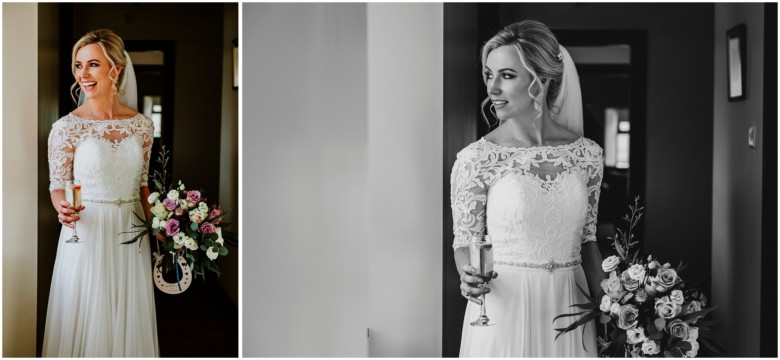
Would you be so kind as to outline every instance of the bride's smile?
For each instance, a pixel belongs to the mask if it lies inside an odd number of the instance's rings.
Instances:
[[[114,67],[106,56],[102,48],[97,44],[89,44],[78,50],[73,66],[73,72],[78,82],[81,89],[89,100],[102,97],[109,98],[116,93],[116,88],[111,84],[115,84],[122,69],[121,66]]]

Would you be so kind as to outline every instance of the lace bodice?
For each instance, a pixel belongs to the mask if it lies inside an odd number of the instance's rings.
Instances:
[[[72,114],[68,114],[54,123],[48,139],[48,154],[50,181],[49,190],[63,189],[66,180],[77,179],[82,183],[82,198],[89,200],[112,200],[138,198],[139,188],[147,185],[148,168],[153,138],[153,122],[146,116],[139,114],[130,119],[114,120],[92,120],[80,118]]]
[[[525,148],[505,147],[488,142],[483,138],[471,144],[458,153],[451,177],[451,204],[454,222],[454,248],[469,246],[472,236],[482,236],[486,225],[493,244],[494,260],[508,262],[553,260],[562,262],[580,258],[581,242],[595,241],[596,223],[601,182],[603,174],[603,152],[600,146],[591,140],[582,138],[566,145]]]

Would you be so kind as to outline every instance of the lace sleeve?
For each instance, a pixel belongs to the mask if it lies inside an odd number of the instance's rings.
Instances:
[[[598,207],[604,167],[603,150],[597,143],[593,142],[587,148],[585,152],[587,156],[585,156],[586,161],[585,168],[587,169],[588,177],[587,189],[588,195],[588,202],[585,226],[583,230],[583,238],[582,242],[596,241]]]
[[[140,130],[143,142],[143,149],[144,159],[142,171],[140,177],[140,187],[148,186],[148,175],[151,153],[153,142],[153,137],[154,127],[153,122],[149,118],[144,116]]]
[[[62,119],[55,122],[53,125],[48,138],[48,154],[49,176],[50,181],[49,192],[65,188],[65,181],[73,179],[73,162],[76,145],[76,138],[68,129],[67,122]]]
[[[488,187],[480,175],[480,167],[479,162],[475,161],[470,151],[462,151],[458,156],[451,174],[451,204],[453,219],[454,240],[453,249],[470,245],[471,236],[482,235],[485,225],[485,213]]]

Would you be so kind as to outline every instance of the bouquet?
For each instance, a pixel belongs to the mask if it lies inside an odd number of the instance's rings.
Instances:
[[[707,297],[699,290],[688,287],[678,274],[686,267],[681,263],[675,268],[650,256],[640,260],[639,252],[632,249],[638,244],[632,233],[642,215],[643,207],[638,206],[638,196],[630,208],[630,216],[623,217],[629,224],[628,231],[619,230],[611,239],[617,254],[606,258],[601,265],[608,278],[602,281],[600,297],[586,296],[591,303],[571,305],[584,311],[576,313],[559,315],[555,318],[583,315],[579,320],[564,328],[559,328],[557,337],[595,319],[604,325],[604,336],[598,338],[600,355],[606,357],[624,356],[639,357],[696,357],[701,346],[713,354],[726,354],[717,342],[721,337],[710,329],[716,322],[704,320],[705,315],[715,310],[717,306],[707,307]]]
[[[162,171],[154,171],[153,182],[157,191],[152,192],[147,199],[152,215],[150,221],[145,221],[143,217],[134,214],[143,224],[134,224],[133,228],[140,228],[132,239],[121,244],[132,244],[145,235],[158,238],[156,256],[166,273],[173,267],[177,265],[178,256],[184,258],[195,277],[201,276],[205,278],[205,270],[220,275],[219,267],[215,261],[219,256],[227,256],[228,250],[225,246],[226,241],[233,246],[237,245],[234,234],[222,229],[231,224],[222,221],[225,214],[219,205],[208,205],[207,200],[198,190],[188,190],[180,180],[175,187],[167,188],[165,184],[168,153],[163,145],[157,161],[162,165]],[[177,269],[177,282],[179,276]]]

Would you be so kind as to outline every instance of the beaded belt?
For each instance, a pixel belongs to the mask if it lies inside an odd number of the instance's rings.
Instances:
[[[546,263],[535,263],[519,262],[499,261],[495,261],[494,264],[501,265],[524,268],[543,269],[547,270],[550,273],[558,269],[567,268],[573,267],[581,264],[581,258],[576,260],[564,263],[559,263],[552,260]]]
[[[81,200],[84,202],[88,202],[102,204],[112,204],[118,206],[125,204],[130,204],[135,203],[140,201],[140,198],[133,198],[129,199],[125,199],[103,200],[95,200],[85,199]]]

